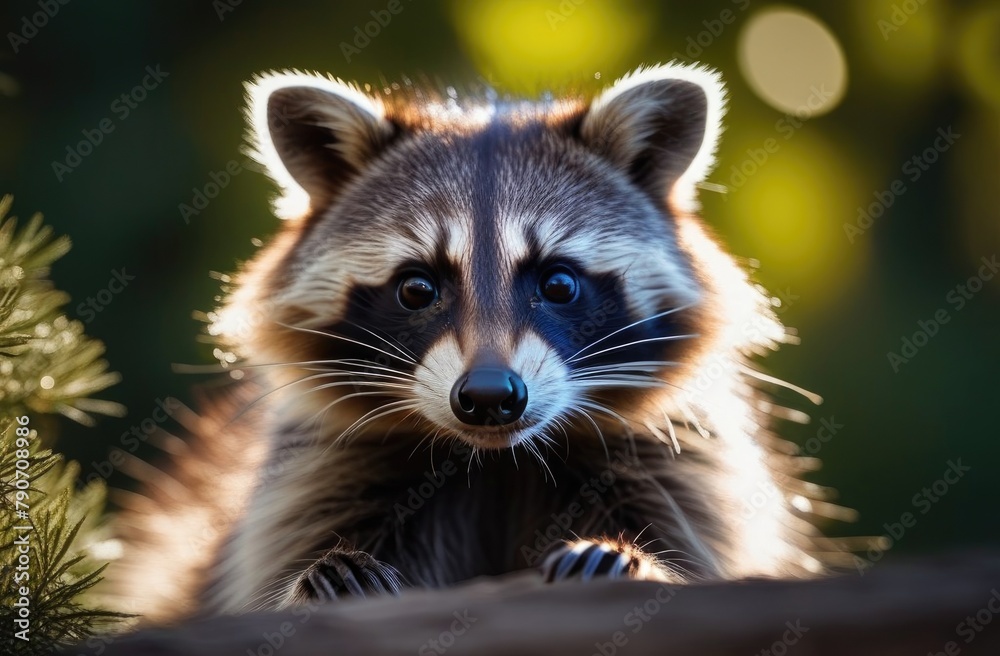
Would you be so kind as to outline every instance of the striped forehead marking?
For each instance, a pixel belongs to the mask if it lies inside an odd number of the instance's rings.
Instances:
[[[444,247],[445,257],[460,271],[467,271],[471,265],[472,245],[471,222],[467,219],[456,218],[448,222],[445,227],[446,237]]]
[[[471,217],[473,229],[472,260],[475,264],[468,272],[474,287],[484,287],[496,283],[499,271],[500,252],[502,245],[497,242],[498,231],[496,222],[499,215],[497,204],[498,196],[498,174],[501,168],[499,160],[502,156],[501,152],[506,131],[499,127],[495,122],[473,138],[472,148],[474,161],[471,202]]]

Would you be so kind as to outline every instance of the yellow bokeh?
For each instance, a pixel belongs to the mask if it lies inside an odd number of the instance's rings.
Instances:
[[[996,201],[996,190],[1000,183],[1000,121],[994,108],[985,106],[979,111],[970,112],[962,119],[960,134],[972,136],[954,150],[954,164],[949,167],[948,175],[956,196],[963,200],[955,206],[955,214],[951,217],[960,227],[970,263],[978,263],[981,256],[988,256],[1000,250],[1000,208]],[[993,280],[994,284],[1000,284],[1000,280]]]
[[[810,307],[818,308],[849,290],[864,270],[872,237],[867,232],[849,241],[844,224],[856,222],[859,205],[872,199],[859,190],[848,157],[832,144],[812,135],[797,133],[788,142],[777,138],[778,148],[762,163],[744,167],[750,173],[739,188],[731,187],[727,201],[729,223],[724,230],[734,240],[734,249],[742,255],[761,261],[761,278],[772,284],[791,284],[795,291],[810,294]],[[746,162],[736,161],[737,168]]]
[[[593,78],[602,71],[620,71],[633,67],[640,62],[636,54],[644,47],[651,24],[628,2],[612,2],[605,0],[478,0],[474,1],[454,0],[451,4],[453,18],[460,40],[472,59],[492,84],[509,91],[532,94],[550,88],[559,88],[567,82]]]
[[[957,63],[965,81],[982,99],[1000,111],[1000,60],[998,56],[1000,40],[1000,5],[988,3],[967,13],[963,18],[957,42]]]
[[[930,89],[930,82],[939,68],[945,53],[947,3],[894,0],[855,0],[854,7],[856,36],[867,52],[865,63],[869,70],[890,81],[894,86],[926,91]]]
[[[839,41],[832,31],[815,16],[799,9],[777,6],[753,14],[740,32],[738,62],[748,84],[760,98],[776,109],[802,117],[825,114],[838,105],[846,92],[848,76],[846,60]]]

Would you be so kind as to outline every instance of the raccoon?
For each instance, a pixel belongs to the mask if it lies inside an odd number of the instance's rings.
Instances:
[[[726,100],[720,75],[704,67],[672,64],[638,69],[593,98],[472,99],[414,88],[365,89],[323,76],[293,72],[262,75],[247,86],[253,154],[281,189],[274,208],[283,221],[280,232],[230,281],[222,307],[208,316],[224,358],[242,378],[226,409],[187,418],[200,438],[179,451],[169,475],[154,475],[149,498],[136,501],[120,520],[126,544],[126,593],[152,619],[190,608],[228,613],[398,592],[409,586],[440,588],[478,577],[535,569],[547,581],[620,577],[682,583],[759,576],[807,576],[821,571],[833,547],[814,528],[814,515],[832,513],[820,489],[799,480],[811,463],[771,432],[771,380],[748,362],[789,340],[765,291],[718,244],[698,217],[697,191],[713,165]]]

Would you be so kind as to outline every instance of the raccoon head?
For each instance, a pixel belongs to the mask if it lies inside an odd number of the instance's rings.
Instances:
[[[549,440],[569,427],[621,426],[648,411],[651,402],[678,393],[706,355],[739,338],[738,308],[757,313],[761,297],[738,268],[707,238],[695,217],[696,187],[711,168],[725,96],[718,75],[701,68],[671,65],[637,70],[589,102],[581,100],[473,103],[419,92],[370,94],[342,82],[305,74],[273,74],[251,83],[249,112],[255,155],[282,189],[275,210],[287,220],[283,232],[245,269],[215,327],[249,361],[274,366],[276,378],[295,390],[296,403],[343,435],[378,434],[401,421],[484,448],[506,448],[531,439]]]

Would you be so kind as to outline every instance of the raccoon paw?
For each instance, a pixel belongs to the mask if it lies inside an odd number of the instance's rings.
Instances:
[[[404,586],[404,580],[400,573],[392,566],[377,560],[365,552],[357,551],[330,551],[301,574],[296,583],[290,598],[291,603],[303,603],[311,601],[327,601],[346,598],[363,598],[367,596],[385,594],[398,595]]]
[[[667,580],[672,577],[665,576],[654,560],[630,544],[582,539],[558,547],[546,558],[541,567],[546,583],[570,579],[589,580],[596,578],[624,578],[648,580]]]

